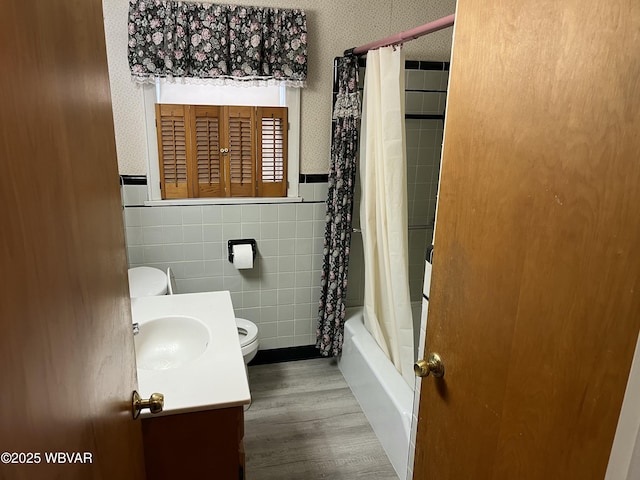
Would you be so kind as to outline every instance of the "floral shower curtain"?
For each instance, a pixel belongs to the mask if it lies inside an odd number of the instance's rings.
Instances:
[[[156,78],[193,78],[210,81],[217,84],[243,84],[247,85],[282,84],[295,87],[304,87],[307,73],[307,40],[306,17],[304,10],[210,4],[169,0],[130,0],[128,57],[133,80],[140,83],[154,83]]]
[[[342,351],[349,252],[352,228],[352,217],[358,141],[358,130],[361,108],[358,87],[358,61],[356,56],[347,56],[337,59],[338,92],[334,107],[333,117],[335,121],[333,130],[328,195],[326,206],[326,221],[320,296],[316,346],[323,356],[336,356]]]

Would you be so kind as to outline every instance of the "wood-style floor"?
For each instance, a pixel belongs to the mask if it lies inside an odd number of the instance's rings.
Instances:
[[[245,413],[246,480],[314,480],[318,479],[345,480],[363,479],[386,480],[399,480],[393,468],[357,402],[333,360],[329,359],[315,359],[292,362],[253,366],[249,367],[249,380],[253,403]]]

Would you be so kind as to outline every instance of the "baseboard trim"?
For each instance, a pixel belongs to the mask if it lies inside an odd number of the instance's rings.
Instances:
[[[322,358],[318,350],[315,345],[308,345],[306,346],[302,346],[282,348],[266,350],[259,350],[253,360],[249,364],[249,366],[258,365],[278,363],[285,362],[318,358]]]

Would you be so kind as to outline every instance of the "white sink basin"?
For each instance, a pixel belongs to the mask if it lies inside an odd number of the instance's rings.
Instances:
[[[152,319],[140,325],[139,333],[134,337],[137,363],[138,368],[148,370],[164,370],[180,367],[202,355],[205,351],[210,340],[209,330],[203,322],[193,317],[176,315]]]

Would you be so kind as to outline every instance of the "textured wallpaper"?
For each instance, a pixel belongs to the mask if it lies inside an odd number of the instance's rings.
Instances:
[[[367,2],[352,0],[249,0],[237,0],[233,4],[305,9],[307,14],[309,67],[308,82],[301,96],[301,174],[328,173],[331,129],[332,69],[333,57],[341,55],[343,51],[454,13],[456,0],[374,0]],[[127,28],[128,0],[103,0],[105,28],[119,168],[120,173],[129,175],[146,174],[145,162],[147,149],[144,128],[144,113],[141,89],[130,81],[127,59]],[[448,61],[450,57],[452,29],[449,28],[407,43],[405,47],[405,57],[409,60]]]

